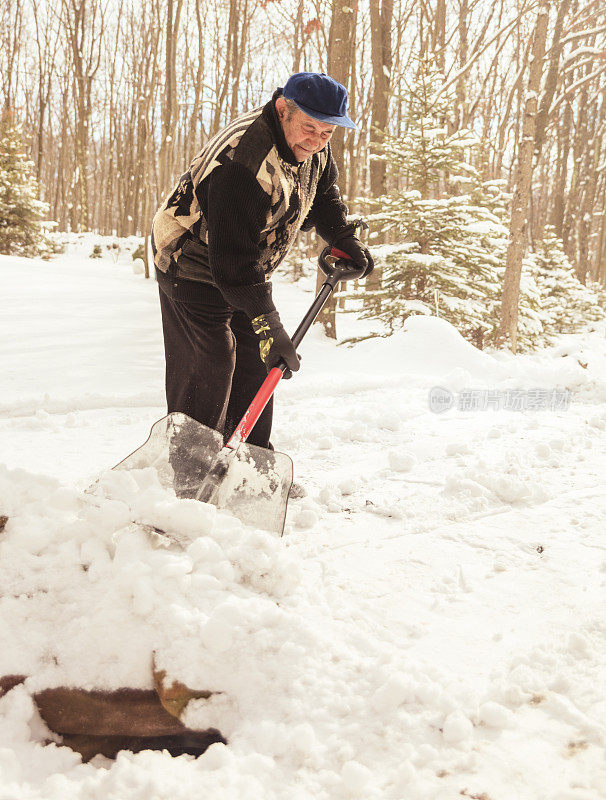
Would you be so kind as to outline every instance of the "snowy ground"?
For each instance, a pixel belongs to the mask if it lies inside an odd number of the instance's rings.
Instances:
[[[89,501],[81,490],[145,440],[151,422],[163,415],[163,356],[156,285],[133,273],[126,255],[89,260],[92,239],[51,263],[0,257],[1,320],[0,513],[12,517],[0,539],[0,674],[26,669],[33,680],[0,699],[0,800],[130,798],[394,798],[398,800],[593,800],[606,797],[605,598],[606,337],[604,329],[558,340],[557,346],[531,356],[479,353],[442,320],[414,317],[406,333],[348,348],[335,346],[314,330],[302,346],[302,371],[279,387],[273,444],[291,455],[308,496],[290,503],[285,536],[280,541],[191,502],[166,499],[153,484],[138,486],[103,478],[122,499]],[[190,704],[187,722],[193,726],[218,725],[231,743],[213,746],[199,759],[149,752],[83,765],[70,750],[45,741],[28,692],[65,681],[84,686],[148,685],[151,649],[174,676],[200,688],[223,692],[218,702]],[[275,279],[276,301],[289,330],[312,300],[312,278],[291,285]],[[130,520],[136,516],[186,537],[180,548],[156,549]],[[453,393],[455,405],[440,415],[429,410],[429,391],[437,385]],[[360,334],[361,322],[341,316],[340,335]],[[494,409],[508,399],[526,410]],[[456,402],[480,405],[463,411]]]

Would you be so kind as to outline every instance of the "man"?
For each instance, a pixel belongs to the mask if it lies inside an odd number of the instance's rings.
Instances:
[[[374,266],[369,251],[355,235],[357,224],[346,224],[346,211],[336,183],[338,173],[328,143],[336,127],[357,128],[347,115],[347,89],[325,74],[297,73],[263,107],[242,115],[213,137],[200,151],[153,219],[152,244],[160,293],[166,361],[166,389],[169,412],[180,411],[221,432],[227,441],[269,370],[282,359],[288,367],[286,378],[299,368],[299,359],[274,306],[269,277],[291,248],[299,231],[314,227],[325,240],[347,254],[368,274]],[[270,401],[247,441],[269,448],[273,406]]]

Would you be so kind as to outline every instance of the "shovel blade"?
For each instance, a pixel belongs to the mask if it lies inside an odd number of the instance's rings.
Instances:
[[[242,442],[236,449],[223,448],[199,489],[197,499],[214,504],[217,508],[228,510],[245,524],[258,527],[281,536],[283,532],[289,493],[293,479],[293,463],[288,455]]]
[[[145,443],[116,465],[113,470],[134,470],[152,467],[156,470],[160,484],[165,488],[174,490],[178,497],[187,498],[195,497],[203,481],[223,446],[222,436],[216,431],[202,424],[182,413],[174,412],[155,422]]]
[[[292,460],[286,455],[248,444],[240,444],[236,450],[225,448],[222,435],[184,414],[173,412],[155,423],[146,442],[114,467],[115,470],[154,468],[163,487],[174,490],[177,497],[198,499],[230,512],[244,523],[279,535],[283,532],[289,491],[292,484],[293,470]]]

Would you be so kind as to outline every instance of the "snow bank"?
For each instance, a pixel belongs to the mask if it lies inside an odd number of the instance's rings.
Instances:
[[[538,728],[547,713],[563,742],[572,730],[580,731],[593,777],[587,788],[602,786],[594,765],[606,742],[603,726],[576,708],[568,676],[581,664],[596,662],[593,642],[579,633],[560,645],[560,654],[546,644],[501,660],[474,690],[452,661],[474,647],[466,627],[463,642],[436,642],[450,656],[415,656],[415,644],[428,620],[447,614],[469,596],[468,605],[451,616],[454,640],[467,612],[490,638],[501,622],[489,621],[479,586],[506,579],[516,565],[514,553],[495,558],[490,575],[471,558],[454,579],[440,572],[452,535],[416,544],[417,557],[389,567],[404,576],[438,544],[439,559],[417,576],[406,596],[392,576],[386,614],[406,617],[407,642],[393,637],[375,621],[374,603],[352,595],[305,557],[305,550],[248,527],[202,503],[177,499],[159,486],[154,470],[105,473],[90,496],[27,471],[0,469],[0,493],[11,516],[0,539],[0,672],[28,673],[30,679],[1,700],[0,729],[11,749],[0,750],[0,781],[13,795],[58,800],[62,798],[148,797],[150,785],[161,798],[188,798],[195,791],[228,798],[340,798],[442,799],[447,786],[463,786],[457,774],[466,774],[472,786],[490,786],[496,800],[505,800],[509,773],[499,749],[532,754]],[[32,691],[58,685],[113,689],[122,686],[152,687],[152,656],[156,667],[193,689],[214,692],[209,700],[191,700],[182,719],[191,728],[218,727],[230,745],[213,745],[200,759],[171,758],[159,753],[122,754],[109,771],[103,758],[82,766],[71,752],[57,745],[41,746],[48,736],[31,700]],[[510,503],[542,500],[485,480],[483,485]],[[498,550],[477,541],[489,564]],[[468,524],[465,537],[472,544],[482,529],[473,534]],[[482,768],[474,783],[478,755],[482,751]],[[446,495],[459,489],[446,481]],[[534,702],[545,708],[529,714]]]
[[[11,644],[0,651],[0,674],[29,674],[33,689],[62,685],[104,689],[151,686],[150,658],[153,650],[167,646],[181,637],[187,639],[194,624],[196,641],[208,640],[216,608],[226,602],[241,601],[255,609],[250,625],[276,603],[274,599],[297,586],[297,569],[274,537],[245,529],[235,520],[218,514],[213,506],[172,497],[159,486],[155,470],[107,473],[90,496],[18,470],[14,473],[4,470],[0,473],[3,495],[11,498],[6,511],[10,518],[0,539],[0,617],[3,641]],[[154,528],[165,530],[166,536],[156,534]],[[222,635],[222,650],[230,648]]]
[[[250,528],[204,504],[176,498],[160,488],[153,470],[106,473],[90,496],[21,470],[0,470],[0,484],[10,518],[0,539],[0,674],[25,673],[31,677],[4,699],[2,720],[20,743],[41,741],[45,737],[28,693],[59,685],[106,689],[152,686],[152,661],[172,679],[215,693],[208,701],[191,701],[183,719],[192,728],[218,727],[230,741],[230,750],[213,747],[202,760],[204,770],[234,766],[242,781],[253,763],[257,781],[261,773],[299,770],[306,774],[308,797],[316,775],[322,775],[321,797],[382,796],[381,786],[400,786],[414,778],[412,751],[377,775],[375,765],[385,759],[386,741],[440,736],[438,728],[457,705],[441,688],[438,675],[405,660],[398,648],[361,630],[352,608],[325,588],[317,574],[305,574],[303,562],[287,552],[282,540]],[[18,755],[0,766],[4,779],[23,780]],[[228,789],[234,776],[226,768],[216,786],[209,776],[207,786]],[[470,740],[474,726],[469,721],[455,744]],[[261,796],[274,797],[264,779]]]
[[[440,318],[422,315],[413,315],[406,320],[404,329],[395,333],[391,336],[380,340],[367,340],[356,345],[356,351],[376,360],[379,355],[382,362],[390,364],[392,369],[401,372],[409,372],[419,375],[441,375],[457,367],[468,371],[475,376],[490,378],[499,374],[498,364],[489,355],[478,350],[463,338],[451,324]]]
[[[590,340],[603,338],[603,331],[566,337],[568,343],[564,346],[560,345],[532,354],[514,355],[507,351],[480,351],[461,336],[454,326],[445,320],[434,316],[415,315],[407,318],[403,329],[386,338],[364,340],[355,346],[355,355],[367,364],[382,365],[385,373],[406,373],[433,379],[442,386],[457,391],[463,388],[538,388],[595,391],[599,397],[606,389],[606,364],[601,353],[603,348],[591,346]],[[587,352],[592,354],[589,370]]]

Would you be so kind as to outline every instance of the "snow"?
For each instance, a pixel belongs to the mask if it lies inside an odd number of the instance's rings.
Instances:
[[[480,139],[474,135],[458,138],[452,138],[451,141],[452,144],[458,147],[469,147],[478,146],[480,143]]]
[[[503,225],[496,221],[483,220],[485,221],[477,221],[469,223],[465,226],[465,230],[482,235],[490,235],[488,236],[503,235],[507,233],[507,232]]]
[[[129,250],[89,260],[93,239],[84,239],[52,263],[0,256],[2,376],[0,512],[10,518],[0,539],[0,673],[25,672],[32,677],[0,700],[0,798],[134,798],[379,798],[438,800],[466,796],[522,800],[606,797],[603,615],[606,568],[603,540],[606,419],[606,341],[604,328],[560,338],[554,347],[523,356],[477,351],[442,318],[411,316],[404,331],[349,347],[335,346],[315,326],[302,346],[302,371],[278,388],[273,443],[291,455],[307,496],[290,502],[284,538],[251,528],[205,504],[179,499],[159,485],[154,470],[106,471],[146,439],[150,425],[163,414],[163,353],[156,285],[134,272]],[[30,697],[38,688],[65,684],[85,687],[152,686],[151,653],[157,666],[191,687],[216,692],[210,699],[189,702],[184,721],[193,727],[218,726],[230,743],[214,745],[199,759],[151,751],[82,763],[77,755],[49,737]],[[572,392],[568,408],[449,410],[432,414],[428,399],[435,386],[460,398],[466,391]],[[292,284],[278,275],[273,292],[287,329],[293,330],[313,296],[311,279]],[[367,323],[342,315],[337,320],[341,338],[361,335]]]
[[[563,66],[566,67],[573,61],[577,59],[581,56],[585,56],[603,58],[604,56],[604,48],[585,46],[581,46],[567,55],[563,60]]]
[[[437,264],[442,264],[444,259],[441,255],[431,254],[416,253],[412,253],[407,257],[412,261],[419,264],[424,266],[431,267]]]

